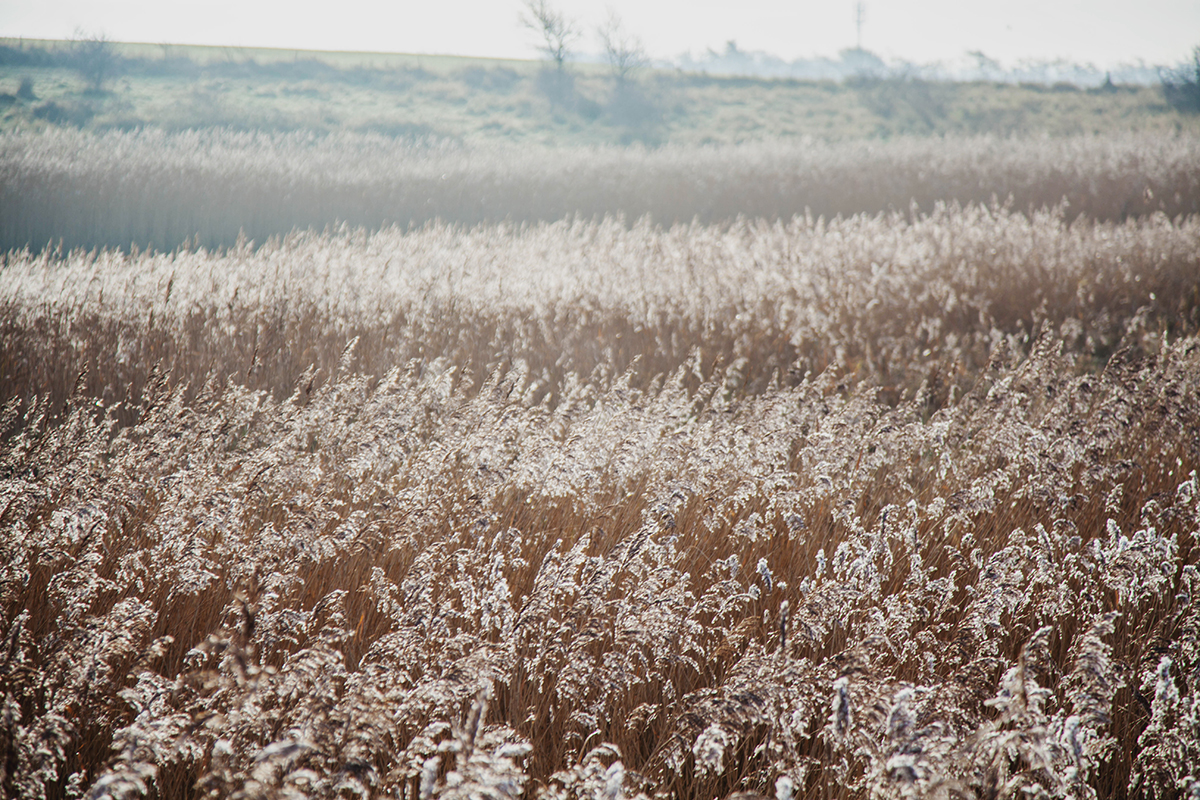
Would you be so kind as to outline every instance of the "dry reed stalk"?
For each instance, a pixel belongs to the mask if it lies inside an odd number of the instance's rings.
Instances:
[[[1100,223],[971,207],[918,217],[661,229],[608,222],[308,236],[229,253],[9,255],[4,270],[4,403],[0,481],[0,786],[13,797],[528,797],[567,798],[770,796],[779,798],[1184,796],[1197,787],[1197,534],[1200,530],[1200,387],[1195,220]]]

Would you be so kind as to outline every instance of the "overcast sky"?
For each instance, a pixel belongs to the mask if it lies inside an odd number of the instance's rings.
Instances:
[[[202,0],[0,0],[0,37],[69,38],[76,30],[124,41],[447,54],[524,58],[536,57],[533,37],[518,24],[521,0],[288,0]],[[924,62],[955,60],[969,50],[979,50],[1009,66],[1021,59],[1064,59],[1103,67],[1142,60],[1150,64],[1175,64],[1185,59],[1200,41],[1200,0],[1009,0],[1000,4],[966,0],[865,0],[862,46],[885,57]],[[656,58],[672,58],[688,51],[697,56],[735,39],[740,49],[768,51],[787,59],[833,54],[855,44],[854,0],[612,0],[608,2],[561,0],[556,5],[591,31],[613,8]],[[597,51],[593,36],[581,40],[577,49]]]

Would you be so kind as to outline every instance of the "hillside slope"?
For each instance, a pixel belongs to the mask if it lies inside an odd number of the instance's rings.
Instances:
[[[68,42],[0,39],[0,129],[69,125],[93,129],[155,127],[171,130],[218,127],[248,130],[332,132],[346,130],[473,142],[516,141],[559,145],[724,143],[785,137],[811,137],[823,140],[942,134],[1061,135],[1093,133],[1200,130],[1200,122],[1165,105],[1160,87],[1114,87],[1083,89],[1065,84],[1053,86],[931,82],[912,79],[861,79],[843,82],[713,76],[672,70],[645,70],[632,81],[619,86],[602,64],[575,64],[562,76],[546,70],[538,62],[441,56],[349,53],[162,45],[112,44],[113,76],[89,91]]]

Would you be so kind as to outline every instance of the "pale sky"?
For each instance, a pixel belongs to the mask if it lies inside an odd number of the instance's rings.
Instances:
[[[521,58],[537,58],[533,37],[518,24],[521,0],[335,0],[203,0],[0,0],[0,37],[69,38],[78,30],[120,41],[468,55]],[[1200,0],[1086,0],[1011,0],[985,3],[972,0],[866,0],[862,45],[882,56],[924,63],[959,59],[968,50],[979,50],[1009,66],[1021,59],[1066,59],[1103,68],[1121,63],[1177,64],[1200,42]],[[577,44],[578,51],[599,51],[591,32],[612,7],[654,58],[672,58],[688,51],[697,56],[735,39],[741,50],[764,50],[786,59],[830,55],[855,44],[854,0],[612,0],[608,2],[561,0],[555,4],[590,33]]]

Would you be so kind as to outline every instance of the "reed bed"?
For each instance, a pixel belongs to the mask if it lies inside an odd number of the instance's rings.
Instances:
[[[0,248],[97,247],[176,249],[184,240],[209,247],[233,246],[241,233],[257,242],[298,229],[320,229],[343,222],[375,229],[391,224],[418,225],[434,220],[456,223],[553,221],[571,215],[589,219],[618,214],[631,221],[648,215],[658,224],[727,222],[740,216],[786,220],[806,213],[827,218],[885,211],[931,211],[938,201],[977,204],[1009,201],[1019,212],[1065,204],[1068,215],[1115,221],[1160,211],[1171,217],[1200,212],[1200,143],[1194,135],[1126,134],[1037,139],[955,137],[866,142],[773,141],[720,147],[668,146],[653,150],[616,148],[464,147],[446,143],[401,141],[376,136],[239,133],[219,130],[168,134],[152,130],[95,134],[56,128],[43,133],[15,132],[0,137]]]
[[[832,368],[854,380],[869,380],[890,403],[929,380],[934,404],[969,389],[999,343],[1023,353],[1039,331],[1055,330],[1089,369],[1101,368],[1127,335],[1184,335],[1200,327],[1200,219],[1172,222],[1162,215],[1122,223],[1068,222],[1061,208],[1026,216],[998,207],[940,207],[915,219],[895,214],[832,220],[744,221],[728,226],[626,224],[616,219],[473,227],[433,224],[411,231],[307,233],[229,251],[8,253],[0,273],[4,337],[0,352],[9,394],[28,400],[38,393],[61,406],[85,364],[100,365],[82,378],[85,393],[106,403],[136,403],[154,369],[195,390],[216,375],[285,400],[301,373],[314,366],[318,383],[333,372],[348,341],[357,338],[356,365],[377,376],[411,360],[444,363],[478,384],[503,365],[522,361],[554,404],[568,378],[603,383],[629,371],[636,388],[693,360],[732,367],[730,393],[753,394]]]
[[[1200,485],[1200,221],[1154,215],[1122,222],[952,203],[921,214],[664,226],[611,220],[306,233],[232,250],[9,252],[0,271],[5,436],[0,454],[0,787],[11,797],[651,798],[1194,797],[1200,794]]]

